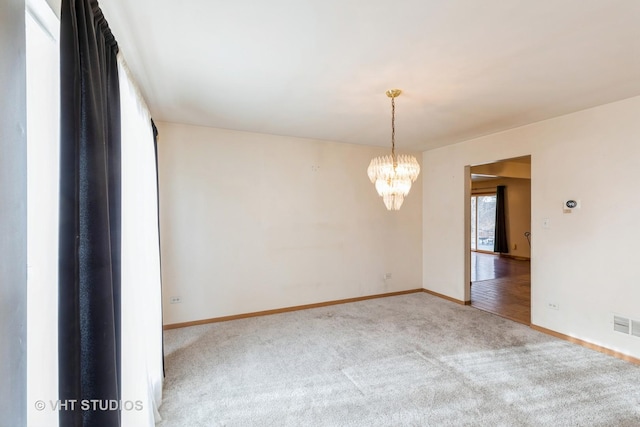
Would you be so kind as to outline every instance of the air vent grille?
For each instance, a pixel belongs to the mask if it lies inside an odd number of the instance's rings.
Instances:
[[[631,333],[630,332],[630,319],[619,316],[614,316],[614,329],[615,331],[627,334]]]
[[[632,323],[631,334],[637,337],[640,337],[640,321],[632,320],[631,323]]]

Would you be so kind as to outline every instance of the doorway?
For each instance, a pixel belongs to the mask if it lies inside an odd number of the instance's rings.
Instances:
[[[519,260],[500,256],[499,254],[493,254],[473,252],[472,260],[471,306],[475,308],[495,314],[526,325],[531,324],[531,285],[530,260]]]
[[[522,323],[529,325],[531,321],[531,285],[530,262],[531,255],[529,234],[531,221],[531,156],[518,158],[469,167],[468,207],[469,211],[467,226],[469,262],[469,294],[471,306]],[[498,203],[496,193],[497,186],[505,186],[503,200],[508,242],[508,251],[494,252],[494,244],[496,236],[496,207]]]

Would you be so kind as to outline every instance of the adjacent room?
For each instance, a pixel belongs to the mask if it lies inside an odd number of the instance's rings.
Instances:
[[[490,312],[527,325],[531,323],[531,231],[531,156],[525,156],[471,167],[470,223],[471,237],[470,245],[471,255],[471,306]]]
[[[11,426],[442,426],[640,425],[640,271],[634,266],[640,253],[640,201],[634,177],[640,154],[640,8],[638,0],[446,1],[319,0],[297,1],[10,0],[0,3],[0,150],[0,253],[4,259],[0,273],[0,413]]]

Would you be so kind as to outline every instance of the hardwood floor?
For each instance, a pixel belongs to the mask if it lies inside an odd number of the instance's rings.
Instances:
[[[501,257],[497,255],[472,252],[472,265],[471,274],[472,278],[471,295],[471,306],[486,311],[493,313],[517,322],[529,325],[531,320],[530,281],[530,262],[526,260],[517,260]]]

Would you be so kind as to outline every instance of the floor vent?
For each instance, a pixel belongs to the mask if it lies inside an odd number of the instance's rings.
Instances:
[[[640,321],[632,320],[631,322],[632,326],[631,330],[631,334],[637,337],[640,337]]]
[[[630,332],[630,320],[627,318],[622,317],[618,316],[614,316],[614,330],[618,332],[623,332],[621,333],[629,334]]]

